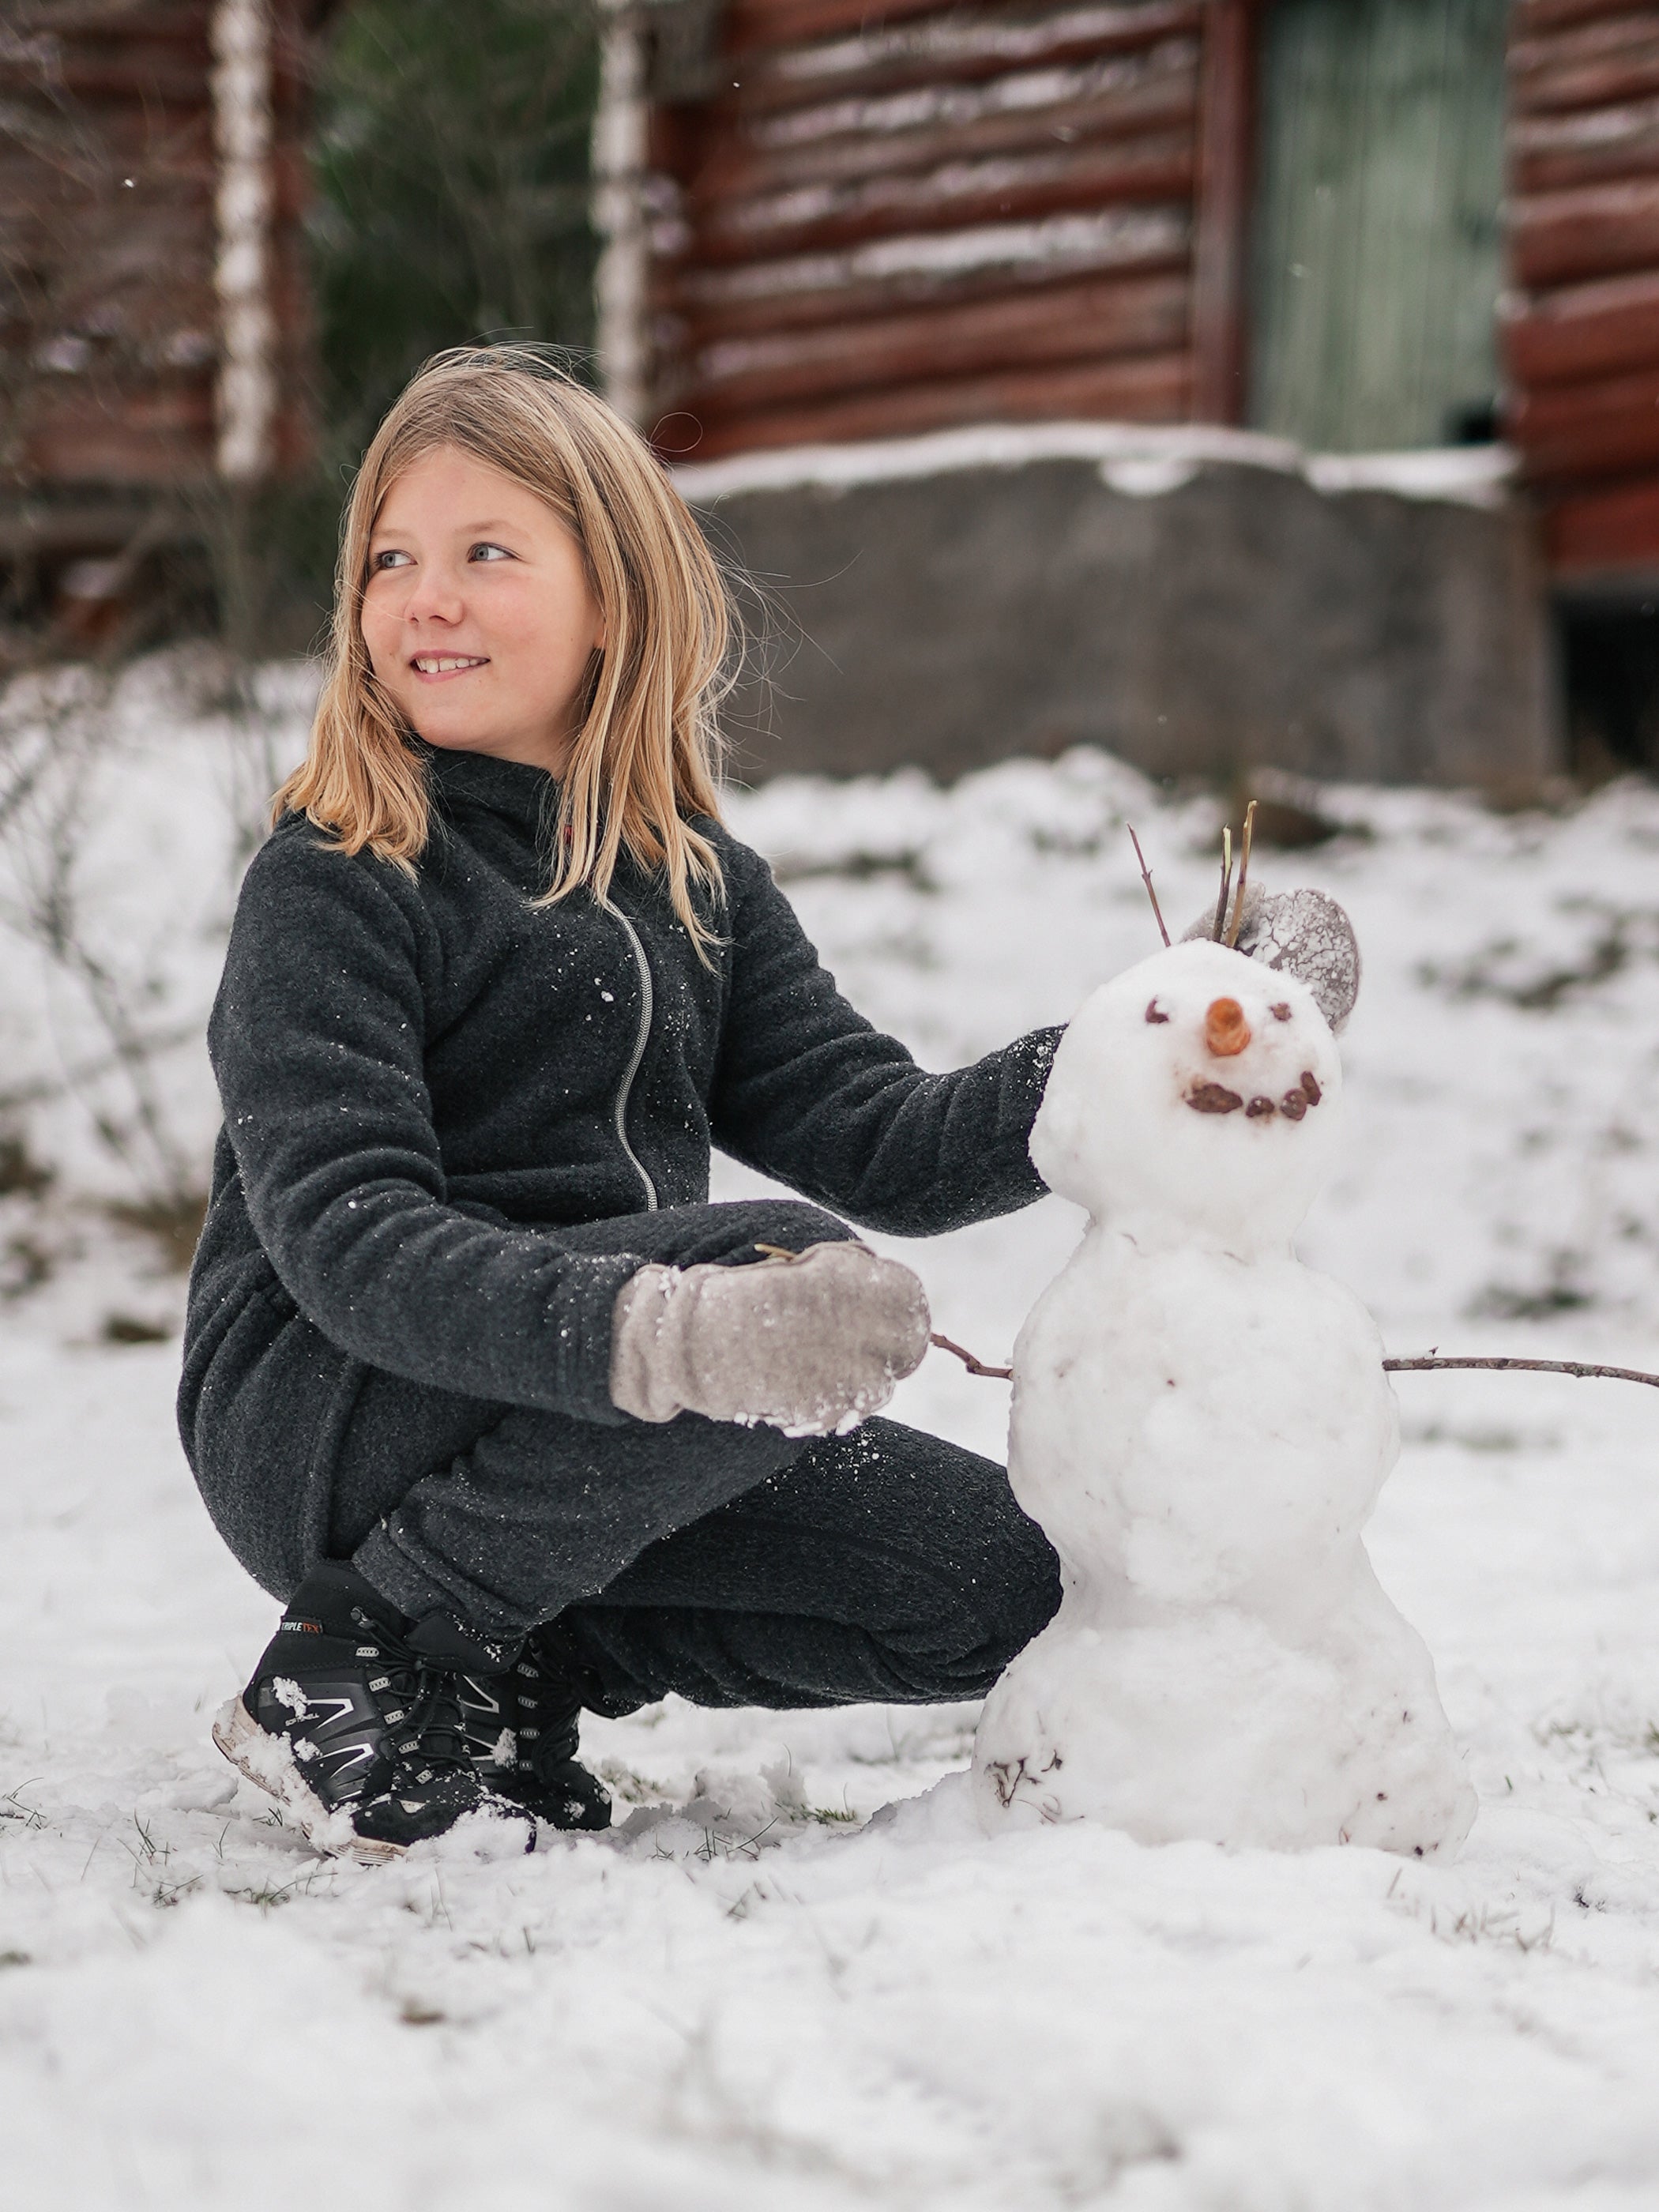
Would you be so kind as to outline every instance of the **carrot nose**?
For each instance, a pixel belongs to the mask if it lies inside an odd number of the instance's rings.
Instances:
[[[1228,996],[1212,1000],[1206,1012],[1205,1028],[1206,1042],[1211,1054],[1218,1057],[1230,1057],[1240,1054],[1250,1044],[1252,1034],[1240,1003]]]

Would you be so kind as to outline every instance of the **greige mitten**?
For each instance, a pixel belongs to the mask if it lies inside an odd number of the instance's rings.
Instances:
[[[1340,1033],[1357,999],[1361,978],[1361,957],[1352,927],[1344,908],[1325,892],[1305,887],[1275,895],[1250,882],[1245,889],[1236,949],[1271,969],[1286,970],[1309,987],[1333,1032]],[[1215,926],[1212,906],[1185,932],[1182,941],[1211,938]]]
[[[765,1422],[793,1435],[823,1435],[850,1428],[888,1402],[897,1381],[915,1370],[928,1347],[930,1320],[923,1285],[909,1269],[855,1241],[816,1243],[800,1254],[744,1266],[645,1267],[622,1288],[615,1305],[610,1387],[617,1407],[647,1422],[666,1422],[684,1410],[738,1423]]]

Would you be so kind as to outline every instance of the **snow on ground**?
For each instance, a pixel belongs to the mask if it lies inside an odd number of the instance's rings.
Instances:
[[[1129,2212],[1596,2212],[1659,2202],[1659,1395],[1631,1385],[1510,1376],[1401,1376],[1407,1447],[1371,1536],[1382,1578],[1429,1641],[1483,1807],[1462,1861],[1437,1870],[1353,1849],[1285,1857],[1193,1844],[1152,1850],[1082,1827],[981,1840],[963,1799],[971,1708],[702,1715],[676,1703],[586,1733],[622,1800],[617,1831],[504,1859],[437,1845],[378,1871],[319,1861],[210,1747],[206,1717],[263,1644],[273,1610],[222,1553],[197,1503],[170,1428],[175,1346],[102,1341],[112,1309],[170,1322],[178,1289],[96,1206],[153,1158],[100,1151],[100,1029],[81,981],[27,933],[16,852],[0,869],[0,1113],[35,1165],[0,1202],[0,1243],[36,1240],[0,1314],[0,2071],[5,2116],[0,2202],[81,2208],[349,2205],[514,2211],[1123,2206]],[[1347,1162],[1303,1244],[1370,1303],[1394,1349],[1493,1350],[1658,1364],[1659,793],[1630,784],[1549,813],[1499,817],[1443,794],[1327,792],[1344,834],[1307,852],[1259,856],[1268,883],[1321,882],[1350,905],[1369,964],[1346,1049],[1352,1126]],[[781,782],[735,803],[854,1000],[945,1066],[1054,1018],[1156,941],[1121,823],[1135,820],[1173,926],[1212,896],[1212,800],[1158,793],[1102,755],[1008,765],[942,793],[913,775],[843,786]],[[198,1042],[252,739],[147,677],[87,798],[100,865],[76,879],[103,972],[132,982],[163,1144],[196,1161],[211,1115]],[[911,1248],[946,1332],[995,1360],[1077,1232],[1077,1217],[1052,1200],[1014,1219]],[[935,1353],[898,1410],[988,1452],[1000,1449],[1006,1395]],[[297,728],[298,695],[276,700],[258,744]],[[51,1095],[53,1053],[82,1066],[72,1099]]]

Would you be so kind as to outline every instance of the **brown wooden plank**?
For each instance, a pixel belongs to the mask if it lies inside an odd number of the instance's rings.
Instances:
[[[85,111],[95,112],[106,106],[139,104],[177,112],[203,107],[209,103],[210,58],[204,46],[199,58],[182,54],[157,57],[112,56],[106,58],[67,53],[56,76],[56,87]],[[7,90],[24,90],[28,82],[20,75],[13,76]]]
[[[1642,48],[1659,30],[1659,8],[1634,0],[1624,0],[1624,5],[1598,8],[1594,14],[1535,33],[1529,33],[1512,19],[1507,50],[1510,69],[1523,75],[1538,66],[1551,67],[1567,63],[1604,59]]]
[[[1612,62],[1569,72],[1528,94],[1517,93],[1511,98],[1511,112],[1522,116],[1547,113],[1600,110],[1652,94],[1659,88],[1659,52],[1639,63]]]
[[[1196,419],[1231,424],[1242,421],[1245,404],[1247,277],[1255,104],[1255,58],[1259,9],[1253,0],[1215,0],[1207,16],[1202,83],[1194,276],[1194,412]]]
[[[860,5],[860,0],[769,0],[758,6],[735,0],[724,15],[721,52],[726,58],[755,70],[781,55],[804,50],[820,54],[854,40],[866,41],[880,58],[911,52],[917,34],[925,40],[929,23],[947,18],[996,17],[1012,27],[1031,27],[1066,10],[1061,0],[1007,0],[997,8],[963,9],[953,0],[903,0],[878,7]],[[1197,29],[1206,0],[1104,0],[1110,15],[1102,21],[1101,32],[1115,45],[1133,46],[1167,34],[1172,22],[1188,32]],[[1069,0],[1073,11],[1080,0]]]
[[[650,311],[670,350],[791,329],[807,330],[924,310],[933,312],[1012,296],[1024,297],[1109,272],[1119,283],[1178,274],[1185,280],[1190,258],[1184,228],[1171,234],[1170,252],[1150,258],[1018,260],[959,272],[918,272],[754,297],[709,296],[697,290],[702,273],[655,270]]]
[[[723,27],[725,51],[734,56],[856,32],[872,25],[885,26],[922,15],[942,12],[952,0],[884,0],[880,6],[872,6],[870,0],[737,0],[726,9]]]
[[[47,422],[28,438],[26,449],[28,470],[37,477],[64,485],[104,483],[161,488],[211,476],[215,443],[210,411],[199,427],[152,426],[133,421],[126,413],[100,415],[82,420]]]
[[[1521,199],[1512,208],[1510,228],[1511,264],[1517,281],[1528,289],[1544,288],[1659,264],[1659,180],[1634,180]]]
[[[1506,316],[1501,326],[1511,379],[1525,387],[1581,381],[1659,364],[1659,270],[1528,296]]]
[[[1510,98],[1515,112],[1522,115],[1618,104],[1659,90],[1659,14],[1649,10],[1641,15],[1595,23],[1571,33],[1511,46],[1509,56]]]
[[[738,129],[690,133],[673,172],[698,196],[757,194],[836,180],[896,173],[1040,144],[1094,143],[1191,125],[1197,112],[1197,43],[1169,40],[1147,53],[1086,63],[1062,70],[1024,71],[971,84],[926,87],[888,99],[840,100],[744,123]]]
[[[163,40],[196,35],[210,15],[213,0],[119,0],[118,7],[112,7],[109,0],[88,0],[78,8],[67,0],[9,0],[9,18],[13,26],[22,32],[70,37],[116,37],[130,35]]]
[[[1511,189],[1523,195],[1532,195],[1659,172],[1659,96],[1649,100],[1549,116],[1516,118],[1509,133]]]
[[[1105,361],[1147,353],[1170,354],[1186,346],[1190,289],[1183,276],[1098,282],[812,330],[780,332],[704,346],[687,355],[684,386],[662,399],[700,414],[706,404],[720,411],[946,376],[966,376],[1060,362]]]
[[[889,437],[971,423],[1072,418],[1168,423],[1186,418],[1190,391],[1190,362],[1185,352],[1130,363],[1085,368],[1068,367],[903,386],[824,404],[747,413],[727,420],[699,421],[689,414],[661,417],[652,432],[653,442],[669,459],[710,459],[733,453],[793,445]]]
[[[1659,574],[1659,473],[1610,489],[1577,494],[1549,503],[1545,509],[1545,541],[1549,564],[1555,574],[1563,578]]]
[[[1004,9],[956,9],[856,38],[785,50],[732,64],[737,100],[726,93],[709,106],[712,121],[725,109],[744,116],[822,103],[828,98],[896,91],[908,86],[972,82],[1042,66],[1057,67],[1093,58],[1150,47],[1163,40],[1197,30],[1202,13],[1188,0],[1152,0],[1152,4],[1127,9],[1105,0],[1072,0],[1072,4],[1031,12]]]
[[[1652,12],[1632,0],[1514,0],[1510,16],[1510,37],[1512,44],[1582,23]]]
[[[998,222],[1030,222],[1066,211],[1083,211],[1123,204],[1169,202],[1191,194],[1194,155],[1189,136],[1179,134],[1092,147],[1053,149],[969,163],[947,164],[928,174],[869,179],[755,201],[717,202],[693,210],[689,257],[710,264],[849,246],[898,233],[920,234]]]
[[[848,313],[874,312],[966,288],[1133,270],[1142,271],[1185,265],[1190,251],[1190,220],[1186,206],[1100,210],[1041,224],[998,224],[971,231],[884,240],[866,246],[720,268],[659,268],[657,305],[697,318],[752,312],[749,325],[795,319],[820,319],[819,302],[841,296]]]
[[[1659,463],[1659,362],[1640,373],[1589,382],[1546,387],[1521,393],[1512,404],[1506,418],[1506,434],[1523,454],[1527,475],[1535,478],[1578,478],[1626,473]]]

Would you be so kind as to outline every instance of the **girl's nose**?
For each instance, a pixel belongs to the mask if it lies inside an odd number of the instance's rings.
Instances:
[[[412,621],[431,620],[453,623],[459,620],[464,611],[464,599],[457,580],[441,569],[428,567],[422,571],[404,608],[404,618]]]
[[[1221,997],[1212,1002],[1206,1012],[1205,1025],[1206,1042],[1211,1054],[1219,1057],[1232,1057],[1241,1053],[1250,1044],[1252,1034],[1240,1003],[1231,997]]]

